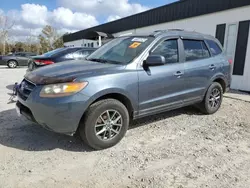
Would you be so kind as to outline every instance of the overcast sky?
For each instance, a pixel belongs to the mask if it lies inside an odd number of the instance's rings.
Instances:
[[[51,25],[57,29],[60,33],[73,32],[94,26],[103,23],[141,12],[152,8],[174,2],[175,0],[105,0],[1,0],[0,15],[6,15],[16,22],[10,34],[14,40],[24,40],[29,34],[38,35],[43,27],[46,25]]]

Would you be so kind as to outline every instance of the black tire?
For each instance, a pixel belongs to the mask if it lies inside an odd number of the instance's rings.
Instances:
[[[212,84],[211,84],[207,91],[203,101],[199,106],[198,104],[199,109],[205,114],[207,114],[207,115],[216,113],[219,109],[222,103],[223,97],[223,89],[221,85],[219,83],[215,82]],[[217,106],[213,107],[213,102],[215,102],[215,98],[213,99],[212,95],[216,90],[219,91],[220,100],[215,103],[214,103]]]
[[[96,150],[105,149],[113,146],[117,144],[125,135],[129,125],[129,114],[127,108],[120,102],[114,99],[106,99],[97,102],[91,105],[85,114],[83,119],[80,124],[79,131],[81,137],[86,144]],[[115,132],[111,133],[107,128],[105,122],[104,122],[100,124],[105,124],[105,127],[101,127],[101,131],[105,129],[105,133],[104,132],[101,139],[100,137],[102,136],[97,136],[98,132],[96,126],[97,125],[99,120],[101,120],[100,116],[102,116],[104,121],[105,116],[102,115],[108,111],[112,112],[116,111],[118,117],[121,116],[120,121],[122,126],[117,127],[115,127],[119,129],[119,133],[118,133],[114,136],[108,140],[105,140],[105,135],[110,135],[115,134]],[[108,118],[112,120],[114,118]],[[113,125],[110,126],[113,127]],[[111,130],[113,130],[112,127]]]
[[[16,68],[18,66],[18,62],[14,60],[10,60],[7,62],[7,66],[10,68]]]

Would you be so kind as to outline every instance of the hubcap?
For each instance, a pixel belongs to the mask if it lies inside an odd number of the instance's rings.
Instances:
[[[10,67],[13,68],[16,66],[16,63],[12,61],[10,61],[9,64]]]
[[[117,136],[120,132],[122,127],[122,122],[123,122],[121,114],[118,111],[114,110],[108,110],[104,112],[98,117],[98,118],[95,125],[95,133],[98,138],[102,140],[110,140]]]
[[[219,89],[215,88],[214,88],[211,93],[209,99],[209,104],[211,108],[218,108],[219,104],[220,106],[221,98],[221,93]]]

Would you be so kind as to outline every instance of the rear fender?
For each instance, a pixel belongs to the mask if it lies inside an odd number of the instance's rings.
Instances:
[[[214,81],[218,79],[222,79],[227,87],[227,82],[225,76],[221,73],[214,75],[210,80],[206,87],[206,89],[204,93],[203,94],[204,97],[208,89]]]

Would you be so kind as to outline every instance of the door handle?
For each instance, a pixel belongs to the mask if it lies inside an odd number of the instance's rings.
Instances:
[[[174,77],[175,76],[179,77],[183,75],[184,73],[180,71],[176,71],[178,72],[174,73]]]
[[[209,66],[209,69],[213,70],[217,67],[213,64]]]

